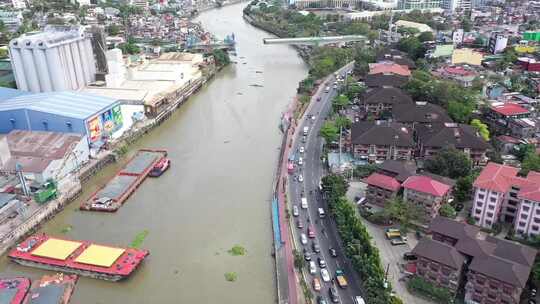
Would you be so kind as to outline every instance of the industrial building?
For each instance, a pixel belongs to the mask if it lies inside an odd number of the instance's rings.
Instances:
[[[81,93],[67,92],[55,92],[34,94],[21,92],[13,89],[0,88],[0,133],[8,133],[13,130],[44,131],[51,131],[65,133],[76,133],[87,136],[90,144],[96,146],[106,138],[122,127],[123,121],[119,102],[115,99],[111,98]]]
[[[80,134],[72,133],[64,133],[37,131],[13,130],[8,134],[0,137],[0,171],[5,172],[14,172],[17,166],[23,171],[25,178],[40,184],[51,178],[56,180],[60,180],[89,161],[89,147],[85,136]]]
[[[90,38],[84,33],[84,29],[80,26],[52,26],[48,25],[43,32],[32,34],[26,34],[9,42],[9,49],[17,86],[21,90],[35,93],[56,91],[77,90],[95,81],[96,66]]]

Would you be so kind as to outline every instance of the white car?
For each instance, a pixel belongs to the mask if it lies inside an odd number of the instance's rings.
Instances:
[[[330,277],[330,276],[327,269],[323,268],[322,270],[321,268],[321,275],[323,282],[329,282],[331,280]]]
[[[301,175],[298,176],[298,181],[301,182],[303,182],[303,176]]]
[[[314,273],[315,275],[317,270],[316,265],[314,261],[310,261],[309,264],[309,270],[310,274],[314,275]]]
[[[293,216],[298,217],[299,215],[299,210],[297,205],[293,205]]]
[[[311,118],[313,120],[315,120],[316,116],[314,115],[312,115]]]
[[[300,154],[301,153],[304,153],[305,151],[305,149],[302,145],[299,149]]]
[[[300,236],[301,241],[302,245],[306,245],[308,242],[306,234],[302,233]]]
[[[299,157],[298,161],[298,165],[303,165],[303,158],[301,157]]]

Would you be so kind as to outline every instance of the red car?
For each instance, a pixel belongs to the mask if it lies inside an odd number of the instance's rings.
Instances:
[[[313,226],[310,225],[308,228],[308,237],[311,238],[315,238],[315,231],[313,227]]]

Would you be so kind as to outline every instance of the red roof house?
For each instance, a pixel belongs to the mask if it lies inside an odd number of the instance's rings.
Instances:
[[[369,74],[378,74],[380,73],[387,74],[389,73],[397,75],[405,76],[407,77],[411,75],[411,73],[408,67],[409,66],[401,65],[397,64],[393,62],[381,62],[377,63],[373,63],[369,64],[369,68],[370,70]]]
[[[397,191],[400,189],[401,185],[395,178],[377,173],[373,173],[368,177],[363,180],[369,185],[376,186],[378,186],[377,187],[392,191]]]
[[[492,111],[499,113],[500,115],[507,116],[513,116],[518,115],[529,114],[530,112],[529,110],[515,103],[507,102],[506,103],[495,105],[493,105],[490,107]]]
[[[427,193],[433,196],[442,197],[446,195],[449,191],[451,187],[450,186],[435,180],[427,176],[416,175],[418,176],[412,176],[407,179],[403,184],[404,188],[420,192]]]

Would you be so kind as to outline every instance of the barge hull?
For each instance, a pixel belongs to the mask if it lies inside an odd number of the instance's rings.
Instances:
[[[12,257],[11,260],[21,265],[31,267],[60,272],[75,274],[82,276],[87,277],[109,281],[116,282],[127,278],[127,276],[106,274],[89,271],[70,268],[34,262],[32,261],[15,258]]]

